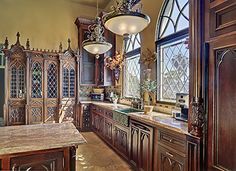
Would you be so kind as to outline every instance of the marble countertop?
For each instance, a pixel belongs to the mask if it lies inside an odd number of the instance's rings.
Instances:
[[[52,124],[46,124],[30,125],[16,126],[0,127],[0,155],[7,155],[16,153],[20,153],[32,151],[46,150],[51,149],[67,147],[76,146],[87,142],[84,138],[75,127],[72,123],[56,123]]]
[[[152,113],[147,115],[134,113],[129,113],[129,115],[131,118],[141,122],[143,122],[152,126],[162,127],[179,133],[184,134],[188,134],[188,124],[185,122],[176,120],[170,115],[158,112],[152,112]],[[130,108],[130,106],[121,104],[113,105],[115,104],[104,102],[86,101],[81,101],[81,103],[84,103],[97,105],[103,107],[107,109],[113,110],[120,109]]]

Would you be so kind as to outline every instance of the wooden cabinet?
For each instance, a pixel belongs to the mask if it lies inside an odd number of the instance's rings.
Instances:
[[[78,91],[78,65],[77,56],[70,47],[70,41],[68,41],[68,49],[62,53],[61,47],[59,52],[55,52],[43,50],[31,50],[28,45],[25,47],[20,44],[19,38],[20,34],[17,34],[17,43],[9,48],[4,49],[6,60],[5,84],[6,92],[4,108],[4,120],[6,126],[13,125],[32,124],[36,124],[68,121],[72,122],[76,122],[75,107],[77,103]]]
[[[87,39],[89,34],[88,27],[89,25],[93,24],[93,21],[88,19],[82,18],[77,18],[75,22],[77,26],[78,30],[78,44],[80,52],[80,58],[81,56],[80,63],[80,85],[102,86],[109,86],[113,85],[113,72],[108,68],[106,66],[104,57],[108,56],[112,56],[111,57],[115,55],[115,47],[116,47],[115,43],[116,39],[115,34],[114,34],[109,31],[105,29],[105,31],[104,35],[108,42],[112,44],[113,45],[112,49],[104,54],[100,55],[100,59],[96,59],[95,55],[91,54],[85,50],[82,46],[82,42]]]
[[[91,129],[91,122],[92,122],[90,110],[90,104],[80,104],[79,107],[79,116],[77,117],[78,119],[77,124],[78,122],[78,126],[81,131],[90,131]]]
[[[91,105],[92,119],[92,125],[94,132],[98,135],[112,147],[118,153],[124,158],[128,160],[129,158],[129,128],[120,125],[113,120],[112,117],[113,114],[111,110],[104,109],[100,107],[95,105]]]
[[[100,136],[103,137],[104,135],[104,128],[105,118],[103,116],[103,109],[100,108],[96,106],[92,105],[91,109],[92,117],[92,127],[95,132]]]
[[[172,131],[160,129],[156,129],[155,136],[155,146],[154,148],[157,153],[154,158],[154,161],[158,161],[154,163],[154,168],[155,168],[160,171],[186,171],[188,170],[187,163],[186,146],[187,148],[186,136],[182,134],[177,133],[173,133]]]
[[[109,86],[113,85],[113,71],[106,67],[105,65],[105,61],[104,57],[100,57],[102,58],[99,58],[98,63],[98,86]]]
[[[111,144],[112,144],[113,140],[113,122],[108,119],[105,119],[104,122],[104,137],[106,140],[107,141]]]
[[[153,166],[153,128],[149,126],[142,123],[136,122],[138,121],[131,120],[130,125],[130,137],[131,135],[130,142],[130,161],[138,170],[142,170],[147,171],[152,170]]]
[[[208,98],[207,109],[208,115],[207,142],[206,147],[208,152],[207,161],[208,170],[236,170],[236,131],[235,126],[236,114],[236,83],[235,79],[236,63],[236,6],[235,0],[231,0],[223,1],[215,0],[213,1],[205,1],[206,8],[205,13],[206,20],[205,23],[205,40],[209,45],[209,55],[205,56],[207,60],[206,66],[209,72],[206,90],[206,95]]]
[[[159,171],[185,171],[185,158],[177,154],[171,150],[167,148],[165,148],[161,146],[159,146],[158,151],[158,156],[159,158],[158,163],[159,167]]]
[[[129,156],[129,129],[122,126],[120,126],[116,124],[114,126],[114,146],[122,156],[128,160]]]
[[[35,170],[39,171],[43,170],[52,171],[75,171],[75,153],[76,149],[73,147],[68,148],[66,147],[64,148],[52,150],[47,150],[31,152],[14,154],[6,156],[0,156],[0,170],[9,170],[16,171]]]
[[[77,18],[75,22],[76,26],[77,24],[78,32],[78,45],[80,53],[80,85],[96,85],[97,83],[96,77],[97,73],[96,68],[96,63],[98,62],[95,57],[95,55],[91,54],[85,50],[82,46],[82,42],[87,39],[88,34],[89,36],[88,26],[92,24],[92,20],[90,20],[83,18]]]

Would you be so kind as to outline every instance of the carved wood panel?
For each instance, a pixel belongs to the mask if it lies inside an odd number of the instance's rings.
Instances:
[[[162,171],[184,171],[185,169],[185,162],[184,158],[181,157],[169,150],[161,146],[158,146],[159,163],[159,170]]]
[[[208,152],[209,160],[211,168],[218,170],[236,170],[236,155],[235,153],[236,149],[235,145],[236,141],[236,131],[235,126],[236,114],[236,84],[235,79],[236,57],[236,46],[220,49],[215,49],[214,56],[211,56],[210,64],[211,68],[210,81],[214,88],[209,90],[213,98],[208,99],[210,103],[209,128],[209,134],[208,138],[209,142],[208,144],[209,148]]]
[[[210,7],[210,18],[209,22],[210,26],[209,31],[210,29],[210,37],[214,37],[218,36],[232,32],[236,30],[236,2],[233,0],[226,0],[224,1],[217,1],[213,2],[209,5]]]
[[[27,170],[28,171],[34,170],[41,171],[55,171],[64,170],[63,161],[63,152],[57,152],[55,153],[39,154],[24,156],[16,157],[11,159],[11,170],[14,171],[23,171]]]

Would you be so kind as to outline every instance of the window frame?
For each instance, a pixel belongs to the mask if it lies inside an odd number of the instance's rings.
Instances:
[[[160,15],[158,18],[156,33],[155,49],[159,57],[161,56],[161,46],[163,46],[167,44],[176,42],[182,39],[189,37],[189,31],[190,27],[186,28],[171,34],[161,38],[160,37],[161,26],[164,12],[165,12],[167,4],[168,4],[168,0],[165,0],[161,9]],[[161,76],[160,69],[158,69],[158,64],[160,65],[161,62],[159,61],[162,59],[157,59],[156,62],[156,77],[157,81],[160,80],[160,74]],[[172,105],[175,105],[175,102],[169,101],[160,100],[158,96],[156,96],[156,99],[157,103]],[[159,93],[157,88],[157,93]]]

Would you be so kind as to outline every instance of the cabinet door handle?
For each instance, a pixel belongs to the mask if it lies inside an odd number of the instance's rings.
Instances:
[[[174,156],[174,155],[168,152],[166,152],[166,156],[167,155],[173,158]]]

